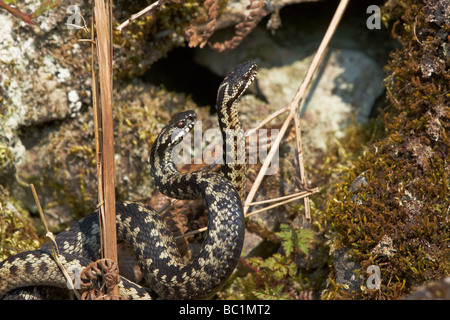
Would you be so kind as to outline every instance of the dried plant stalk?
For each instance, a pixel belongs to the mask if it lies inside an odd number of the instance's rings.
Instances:
[[[94,5],[94,11],[97,33],[97,53],[99,64],[100,96],[101,108],[101,129],[102,134],[101,145],[101,164],[100,169],[103,190],[99,190],[103,195],[104,202],[100,209],[100,225],[102,232],[102,252],[103,258],[109,259],[117,263],[116,215],[115,210],[115,194],[114,171],[114,146],[112,104],[112,88],[113,84],[112,71],[112,13],[111,15],[112,4],[110,0],[95,0]],[[118,295],[118,288],[116,285],[109,294]]]
[[[47,223],[36,191],[34,185],[30,183],[30,187],[32,191],[33,196],[39,212],[41,220],[43,223],[46,234],[46,238],[49,243],[51,249],[52,255],[56,263],[66,279],[67,283],[70,284],[73,282],[70,276],[64,266],[59,259],[59,250],[53,233],[49,231]],[[81,299],[81,296],[77,290],[73,287],[73,291],[77,299]]]
[[[310,191],[304,191],[297,194],[292,195],[289,199],[273,204],[263,208],[259,209],[256,210],[246,214],[245,217],[249,217],[274,208],[291,202],[297,200],[304,198],[306,198],[317,192],[318,192],[318,188],[315,188]],[[255,203],[250,204],[255,206]]]
[[[300,118],[298,110],[300,108],[295,108],[297,109],[296,114],[294,117],[294,124],[296,137],[297,155],[297,160],[299,168],[300,180],[304,188],[308,187],[307,186],[307,182],[304,167],[303,154],[303,150],[301,140],[301,129]],[[309,197],[304,198],[305,215],[308,220],[312,219],[311,218],[310,209],[310,201]]]
[[[252,206],[268,203],[279,201],[281,202],[279,202],[260,209],[251,212],[245,215],[246,218],[263,212],[274,208],[288,203],[297,200],[308,197],[317,192],[318,192],[318,188],[315,188],[309,191],[304,191],[286,196],[273,199],[265,200],[258,202],[251,203]],[[177,239],[197,234],[206,231],[208,227],[203,227],[184,234],[174,238]],[[285,200],[281,201],[280,200]]]
[[[142,10],[137,13],[132,15],[132,16],[117,27],[117,30],[122,31],[122,29],[126,27],[131,22],[154,11],[155,10],[159,7],[162,1],[156,1]]]

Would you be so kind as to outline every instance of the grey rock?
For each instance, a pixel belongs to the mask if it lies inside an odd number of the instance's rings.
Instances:
[[[446,277],[446,278],[430,282],[418,288],[412,293],[404,298],[404,300],[450,300],[450,277]]]
[[[336,284],[344,286],[350,292],[355,291],[359,291],[360,287],[361,281],[355,272],[355,270],[358,270],[362,267],[355,262],[351,260],[348,253],[348,249],[338,249],[334,250],[332,254],[335,277]]]

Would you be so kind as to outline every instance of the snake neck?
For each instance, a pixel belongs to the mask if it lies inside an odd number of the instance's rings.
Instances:
[[[237,99],[228,99],[230,100],[218,102],[218,106],[220,104],[218,115],[218,120],[222,135],[223,143],[222,156],[223,162],[220,170],[223,175],[231,182],[238,192],[243,202],[246,195],[246,175],[247,169],[246,152],[245,135],[239,120],[237,106]]]

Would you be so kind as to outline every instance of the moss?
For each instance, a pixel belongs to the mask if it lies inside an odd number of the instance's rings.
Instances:
[[[0,261],[2,261],[8,257],[23,251],[32,250],[38,248],[41,244],[35,228],[33,226],[30,220],[23,209],[9,196],[9,191],[4,187],[0,185]]]
[[[332,284],[323,297],[330,298],[379,299],[398,299],[409,293],[416,287],[426,282],[448,276],[450,272],[448,240],[449,236],[448,222],[450,197],[449,192],[449,143],[448,136],[450,111],[449,78],[450,61],[442,48],[447,46],[450,40],[448,20],[438,18],[443,11],[439,9],[441,5],[447,5],[447,12],[450,5],[449,1],[388,1],[384,8],[385,21],[392,21],[393,36],[400,41],[401,47],[392,53],[386,70],[388,74],[385,83],[389,105],[380,119],[386,127],[386,136],[373,144],[367,153],[356,161],[342,184],[338,186],[335,196],[329,203],[327,212],[330,216],[334,232],[332,236],[334,248],[342,247],[350,249],[349,254],[361,267],[359,273],[363,275],[369,265],[378,265],[381,270],[381,288],[370,290],[366,288],[359,292],[350,293]],[[377,249],[384,237],[391,240],[390,254],[382,254]],[[350,188],[354,180],[363,173],[367,183],[356,189]]]
[[[13,173],[14,169],[14,157],[10,149],[6,146],[2,144],[0,144],[0,181],[2,181],[5,176],[9,176],[12,171]]]
[[[115,15],[115,19],[113,31],[113,41],[119,48],[115,57],[115,76],[118,79],[130,79],[134,77],[139,76],[149,69],[154,62],[163,57],[172,49],[179,46],[184,46],[186,42],[185,30],[187,26],[201,24],[207,22],[208,13],[202,1],[194,0],[186,1],[172,1],[165,4],[153,14],[142,17],[132,22],[125,28],[121,31],[116,30],[118,26],[132,15],[145,7],[141,1],[118,1],[115,5],[114,11]],[[222,0],[217,3],[219,12],[224,8],[227,2]],[[154,1],[147,1],[148,6]]]

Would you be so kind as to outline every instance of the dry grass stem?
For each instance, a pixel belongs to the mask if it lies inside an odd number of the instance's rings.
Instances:
[[[113,92],[112,63],[112,4],[111,0],[95,0],[93,9],[94,13],[97,36],[96,46],[99,68],[99,78],[100,84],[98,90],[95,84],[92,89],[100,91],[100,99],[96,99],[96,103],[100,100],[101,111],[95,116],[96,104],[94,105],[94,115],[98,123],[96,132],[101,133],[101,140],[98,136],[99,147],[98,154],[99,164],[99,183],[103,183],[99,188],[99,203],[105,202],[99,209],[100,226],[101,230],[102,254],[103,258],[112,260],[117,263],[116,213],[115,212],[115,192],[114,169],[114,138],[113,131],[112,96]],[[111,292],[106,292],[107,294],[118,295],[118,288],[116,285]],[[93,75],[95,79],[95,71]]]
[[[33,184],[29,184],[32,191],[33,196],[39,212],[41,220],[43,223],[46,234],[45,236],[51,248],[52,256],[63,274],[67,282],[68,286],[72,284],[71,288],[78,300],[82,298],[81,297],[77,290],[73,286],[72,280],[70,276],[62,263],[59,258],[59,250],[53,233],[49,231],[48,227],[43,210],[40,203],[37,193]]]
[[[318,192],[318,188],[314,188],[309,191],[304,191],[294,194],[286,196],[273,199],[265,200],[259,202],[255,202],[250,204],[252,206],[279,201],[283,199],[288,199],[260,209],[259,209],[245,215],[246,218],[263,212],[288,203],[297,200],[310,196],[315,193]],[[208,227],[204,227],[196,230],[191,231],[179,236],[175,237],[175,239],[179,239],[185,237],[197,234],[206,231]]]
[[[250,136],[254,134],[256,134],[257,131],[263,127],[268,123],[282,114],[288,112],[289,110],[289,104],[281,109],[278,110],[273,113],[260,122],[256,127],[250,129],[246,132],[246,136]]]
[[[298,106],[295,113],[294,120],[294,124],[296,137],[297,157],[298,164],[300,173],[300,180],[304,188],[307,186],[307,182],[305,174],[303,156],[303,152],[301,140],[301,129],[300,118],[298,110],[299,110],[299,106]],[[311,218],[310,209],[310,201],[309,197],[304,198],[305,215],[308,220],[312,219]]]
[[[299,197],[299,196],[303,196],[315,193],[316,192],[318,192],[318,188],[314,188],[314,189],[306,191],[302,191],[297,193],[295,193],[288,195],[276,198],[259,201],[250,203],[249,205],[251,206],[255,206],[263,204],[275,202]]]
[[[255,210],[250,213],[246,214],[245,217],[249,217],[260,213],[274,208],[288,203],[297,200],[308,197],[317,192],[318,192],[318,188],[313,188],[315,189],[311,189],[311,191],[305,191],[298,193],[294,195],[294,194],[288,199],[260,209]],[[254,203],[253,203],[249,205],[254,205]]]
[[[122,31],[122,29],[126,27],[131,22],[151,12],[157,8],[159,4],[159,1],[156,1],[147,7],[137,13],[132,15],[132,16],[117,27],[117,30]]]

